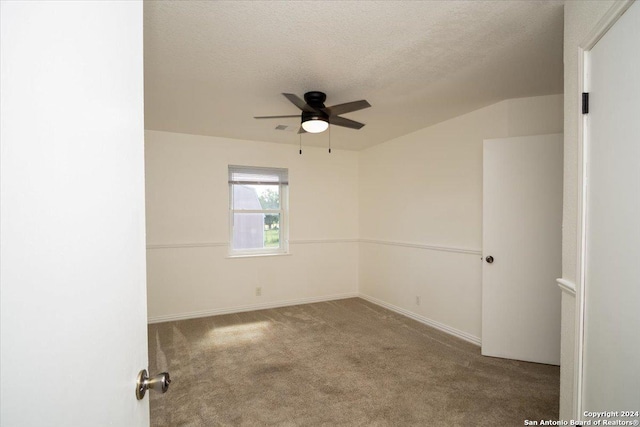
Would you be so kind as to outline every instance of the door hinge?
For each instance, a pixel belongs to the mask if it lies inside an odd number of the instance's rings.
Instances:
[[[583,92],[582,95],[582,114],[588,114],[589,112],[589,93],[587,92]]]

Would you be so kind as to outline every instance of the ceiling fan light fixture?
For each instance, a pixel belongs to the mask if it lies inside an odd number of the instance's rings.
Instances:
[[[372,106],[365,100],[354,101],[327,107],[324,104],[327,95],[322,92],[316,91],[312,91],[304,94],[304,101],[295,94],[287,93],[283,93],[284,96],[301,111],[301,128],[297,133],[319,133],[323,132],[329,128],[329,123],[333,126],[339,126],[357,130],[362,128],[365,124],[339,116],[339,115],[361,110]],[[255,119],[274,119],[298,117],[298,115],[281,115],[277,116],[254,116]]]
[[[313,115],[311,116],[303,117],[303,121],[302,121],[301,125],[304,130],[309,133],[320,133],[328,129],[329,124],[326,119],[318,115]]]

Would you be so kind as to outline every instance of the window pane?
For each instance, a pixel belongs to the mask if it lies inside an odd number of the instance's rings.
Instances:
[[[258,249],[264,247],[264,214],[258,213],[249,213],[245,214],[241,213],[234,213],[233,238],[233,249]]]
[[[276,210],[280,209],[280,196],[279,191],[280,187],[277,185],[236,185],[231,186],[233,187],[233,210],[262,210],[271,209]]]
[[[244,213],[238,213],[234,213],[233,244],[233,250],[254,249],[262,249],[267,248],[272,249],[276,249],[280,247],[280,214]]]
[[[268,185],[263,185],[259,186],[255,186],[262,209],[272,209],[276,210],[280,209],[279,186]]]
[[[280,247],[280,214],[265,214],[264,217],[265,230],[264,235],[264,247],[272,248],[276,248]]]

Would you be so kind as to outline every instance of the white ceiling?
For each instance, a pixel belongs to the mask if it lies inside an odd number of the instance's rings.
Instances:
[[[562,39],[563,33],[563,1],[158,1],[146,1],[144,5],[145,73],[145,124],[147,129],[254,140],[298,144],[299,119],[254,120],[252,116],[296,114],[300,111],[282,96],[283,91],[303,96],[306,91],[317,90],[327,93],[327,106],[362,99],[368,100],[373,107],[343,116],[367,124],[360,130],[331,127],[332,147],[358,150],[383,142],[504,99],[558,93],[563,89]],[[329,136],[326,132],[318,135],[303,134],[302,145],[327,145]],[[291,126],[291,131],[274,130],[280,124]]]

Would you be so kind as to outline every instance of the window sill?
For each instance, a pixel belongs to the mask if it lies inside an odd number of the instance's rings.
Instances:
[[[230,255],[226,256],[227,259],[244,258],[250,258],[269,257],[286,256],[290,256],[293,254],[286,252],[288,253],[272,253],[250,254],[238,254]]]

